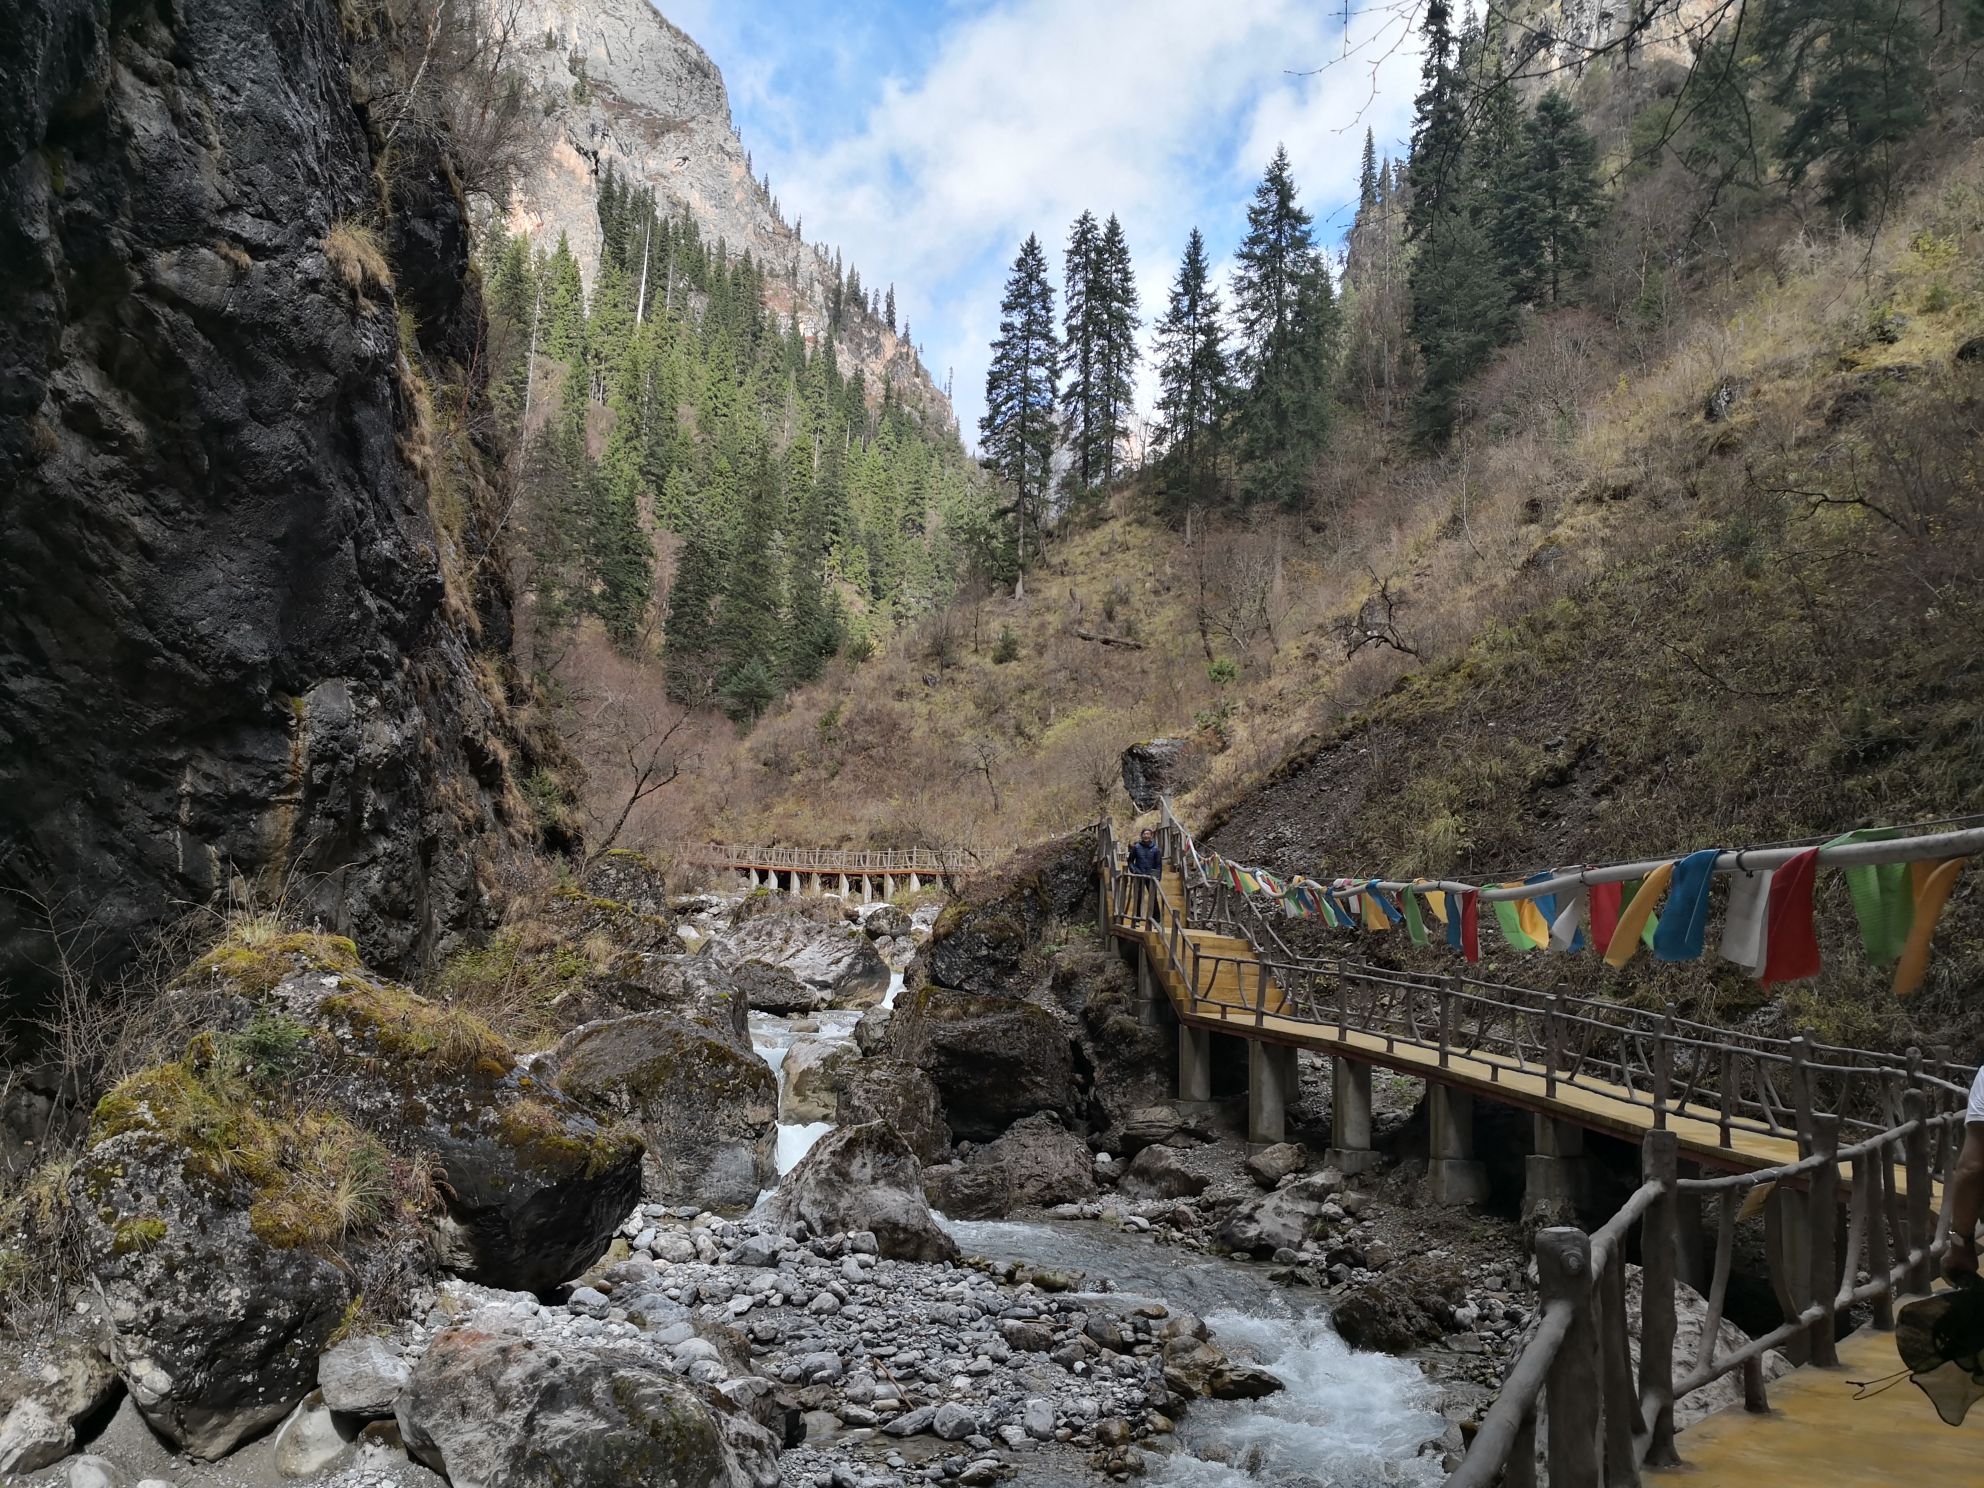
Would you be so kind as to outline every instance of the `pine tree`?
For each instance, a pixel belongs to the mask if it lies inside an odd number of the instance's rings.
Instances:
[[[815,678],[839,645],[839,630],[830,602],[824,571],[829,538],[820,483],[810,480],[792,496],[794,508],[785,585],[788,607],[783,634],[782,679],[786,687],[798,686]]]
[[[1120,450],[1129,436],[1135,396],[1135,368],[1140,355],[1136,335],[1142,324],[1132,259],[1119,218],[1112,213],[1103,231],[1097,254],[1096,285],[1102,296],[1095,372],[1100,403],[1101,479],[1105,484],[1114,479]]]
[[[585,343],[586,309],[579,266],[562,231],[555,249],[540,271],[545,284],[543,352],[576,368],[582,364]]]
[[[1514,298],[1520,303],[1556,305],[1562,302],[1569,282],[1588,270],[1591,239],[1603,207],[1596,175],[1598,149],[1579,121],[1574,106],[1562,91],[1553,89],[1540,100],[1533,115],[1524,123],[1522,148],[1503,174],[1497,214],[1499,257]]]
[[[1764,56],[1782,59],[1773,100],[1790,113],[1777,146],[1788,182],[1795,186],[1822,167],[1820,197],[1845,225],[1856,226],[1884,215],[1903,164],[1903,146],[1926,124],[1929,81],[1923,31],[1909,7],[1894,0],[1770,0],[1757,47]]]
[[[1159,394],[1157,402],[1159,445],[1175,455],[1188,497],[1204,495],[1216,450],[1220,419],[1231,401],[1232,389],[1219,297],[1209,283],[1209,269],[1202,234],[1193,227],[1164,312],[1155,326]]]
[[[1378,200],[1378,167],[1374,131],[1368,126],[1364,143],[1360,179],[1360,208],[1367,209],[1374,207]]]
[[[1029,521],[1037,524],[1051,474],[1058,367],[1052,287],[1048,279],[1045,255],[1036,235],[1029,235],[1016,259],[1002,300],[999,336],[993,345],[986,386],[986,411],[979,424],[987,465],[1013,492],[1014,539],[1019,568],[1024,569]]]
[[[760,695],[759,673],[774,679],[771,696],[776,696],[776,667],[783,649],[780,631],[782,596],[779,524],[781,515],[779,483],[768,442],[760,438],[747,458],[742,483],[741,506],[713,631],[714,647],[722,661],[721,689],[732,717],[754,720],[770,699]]]
[[[1297,479],[1328,435],[1327,386],[1335,317],[1326,269],[1317,250],[1310,216],[1300,208],[1285,149],[1279,146],[1248,210],[1249,231],[1236,253],[1233,293],[1240,340],[1238,363],[1247,383],[1238,425],[1244,454],[1257,465],[1251,488],[1256,495],[1292,502],[1297,494]]]
[[[894,287],[892,283],[888,286],[885,301],[885,315],[886,325],[892,334],[897,330],[897,307]]]
[[[1099,478],[1102,465],[1104,402],[1097,365],[1105,306],[1100,281],[1101,234],[1092,212],[1084,210],[1071,227],[1064,255],[1064,287],[1062,353],[1064,435],[1072,458],[1066,478],[1073,489],[1085,491]]]

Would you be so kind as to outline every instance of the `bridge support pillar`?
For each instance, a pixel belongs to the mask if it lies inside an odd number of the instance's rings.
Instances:
[[[1372,1065],[1338,1056],[1332,1060],[1332,1140],[1325,1164],[1351,1176],[1367,1171],[1377,1165],[1380,1156],[1372,1147]]]
[[[1182,1107],[1204,1109],[1210,1106],[1212,1089],[1211,1030],[1180,1022],[1178,1029],[1178,1098]]]
[[[849,881],[846,873],[842,872],[837,877],[837,891],[843,898],[849,894]]]
[[[1259,1039],[1248,1041],[1248,1139],[1251,1146],[1266,1146],[1281,1143],[1287,1140],[1286,1113],[1288,1104],[1299,1096],[1297,1052],[1294,1046],[1275,1044]]]
[[[873,902],[873,891],[870,877],[864,873],[860,877],[860,900],[864,904]]]
[[[913,895],[920,892],[921,886],[920,880],[918,874],[913,871],[908,874],[908,882],[909,892]]]
[[[755,889],[761,886],[760,876],[758,872],[754,867],[746,870],[749,883],[751,888]]]
[[[1485,1165],[1473,1157],[1473,1096],[1468,1092],[1435,1083],[1429,1089],[1429,1171],[1430,1195],[1436,1203],[1455,1205],[1478,1203],[1486,1199],[1488,1188]]]
[[[1586,1170],[1583,1130],[1575,1124],[1540,1115],[1533,1115],[1534,1152],[1526,1159],[1523,1214],[1524,1225],[1542,1228],[1573,1224],[1586,1194]]]

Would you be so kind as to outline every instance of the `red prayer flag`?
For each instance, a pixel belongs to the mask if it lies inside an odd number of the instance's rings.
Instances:
[[[1623,884],[1615,883],[1590,883],[1588,890],[1588,923],[1591,943],[1602,957],[1608,951],[1621,912]]]
[[[1819,848],[1813,848],[1800,853],[1779,869],[1771,880],[1768,904],[1768,942],[1761,982],[1765,985],[1815,976],[1820,970],[1820,956],[1813,924],[1813,896]]]
[[[1478,921],[1478,890],[1466,890],[1459,894],[1461,923],[1462,947],[1466,961],[1471,964],[1479,961]]]

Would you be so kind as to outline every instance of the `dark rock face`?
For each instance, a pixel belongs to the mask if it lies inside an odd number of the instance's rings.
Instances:
[[[1013,993],[1024,979],[1024,957],[1039,948],[1044,931],[1055,921],[1078,918],[1094,912],[1094,830],[1087,829],[1039,846],[980,897],[946,910],[905,977],[910,987],[928,983],[961,991]]]
[[[760,1427],[656,1370],[644,1355],[604,1343],[547,1345],[522,1337],[459,1326],[437,1336],[417,1365],[396,1412],[409,1452],[454,1482],[486,1488],[615,1488],[638,1483],[663,1488],[748,1488],[767,1479],[776,1484],[775,1443]]]
[[[1159,738],[1132,745],[1121,754],[1121,770],[1124,787],[1139,811],[1157,810],[1163,795],[1186,791],[1203,777],[1205,764],[1204,752],[1188,739]]]
[[[472,677],[471,646],[504,639],[502,596],[450,593],[425,484],[401,451],[415,413],[403,380],[394,290],[326,249],[341,225],[378,219],[374,157],[332,0],[215,0],[190,7],[50,0],[11,9],[0,25],[0,534],[0,978],[30,1003],[42,993],[43,928],[19,891],[85,908],[110,967],[176,903],[205,902],[237,875],[289,880],[293,910],[357,937],[380,965],[409,968],[480,918],[474,839],[503,822],[505,726]],[[430,346],[452,347],[480,310],[463,291],[468,235],[443,163],[410,150],[385,241]]]
[[[1014,997],[976,996],[931,986],[916,994],[912,1007],[898,1010],[890,1030],[902,1057],[924,1069],[942,1097],[945,1115],[955,1135],[975,1140],[991,1140],[1017,1120],[1047,1110],[1073,1121],[1082,1103],[1077,1091],[1069,1034],[1055,1013]]]
[[[872,1231],[881,1256],[932,1262],[958,1259],[956,1243],[932,1219],[922,1187],[920,1163],[901,1137],[880,1121],[829,1132],[782,1181],[769,1209],[775,1221],[789,1228],[803,1222],[815,1235]]]
[[[742,1211],[777,1180],[773,1154],[778,1108],[777,1080],[761,1058],[705,1030],[664,1014],[644,1014],[592,1024],[567,1037],[538,1064],[562,1092],[601,1116],[632,1118],[648,1143],[642,1189],[648,1200],[665,1203],[696,1203],[718,1211]]]
[[[847,1125],[882,1120],[900,1135],[923,1164],[938,1162],[951,1145],[951,1132],[945,1120],[941,1098],[933,1082],[917,1066],[898,1059],[865,1058],[849,1072],[840,1089],[838,1119]]]

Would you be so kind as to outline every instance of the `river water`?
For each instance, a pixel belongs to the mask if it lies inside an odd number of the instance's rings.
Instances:
[[[1110,1303],[1128,1308],[1148,1300],[1204,1317],[1222,1348],[1262,1364],[1285,1382],[1284,1391],[1256,1402],[1196,1402],[1179,1422],[1177,1453],[1152,1462],[1153,1480],[1170,1488],[1252,1488],[1283,1482],[1341,1488],[1429,1488],[1443,1480],[1437,1455],[1419,1455],[1423,1444],[1441,1435],[1446,1424],[1435,1408],[1440,1390],[1408,1362],[1352,1350],[1333,1332],[1326,1310],[1309,1295],[1270,1283],[1266,1268],[1166,1247],[1098,1221],[944,1222],[967,1254],[1111,1279]],[[777,1075],[783,1097],[785,1057],[796,1040],[810,1036],[835,1043],[851,1039],[861,1012],[832,1010],[791,1018],[753,1011],[748,1017],[753,1047]],[[775,1167],[782,1178],[829,1132],[832,1122],[778,1125]],[[897,971],[881,1004],[892,1009],[904,983]]]

